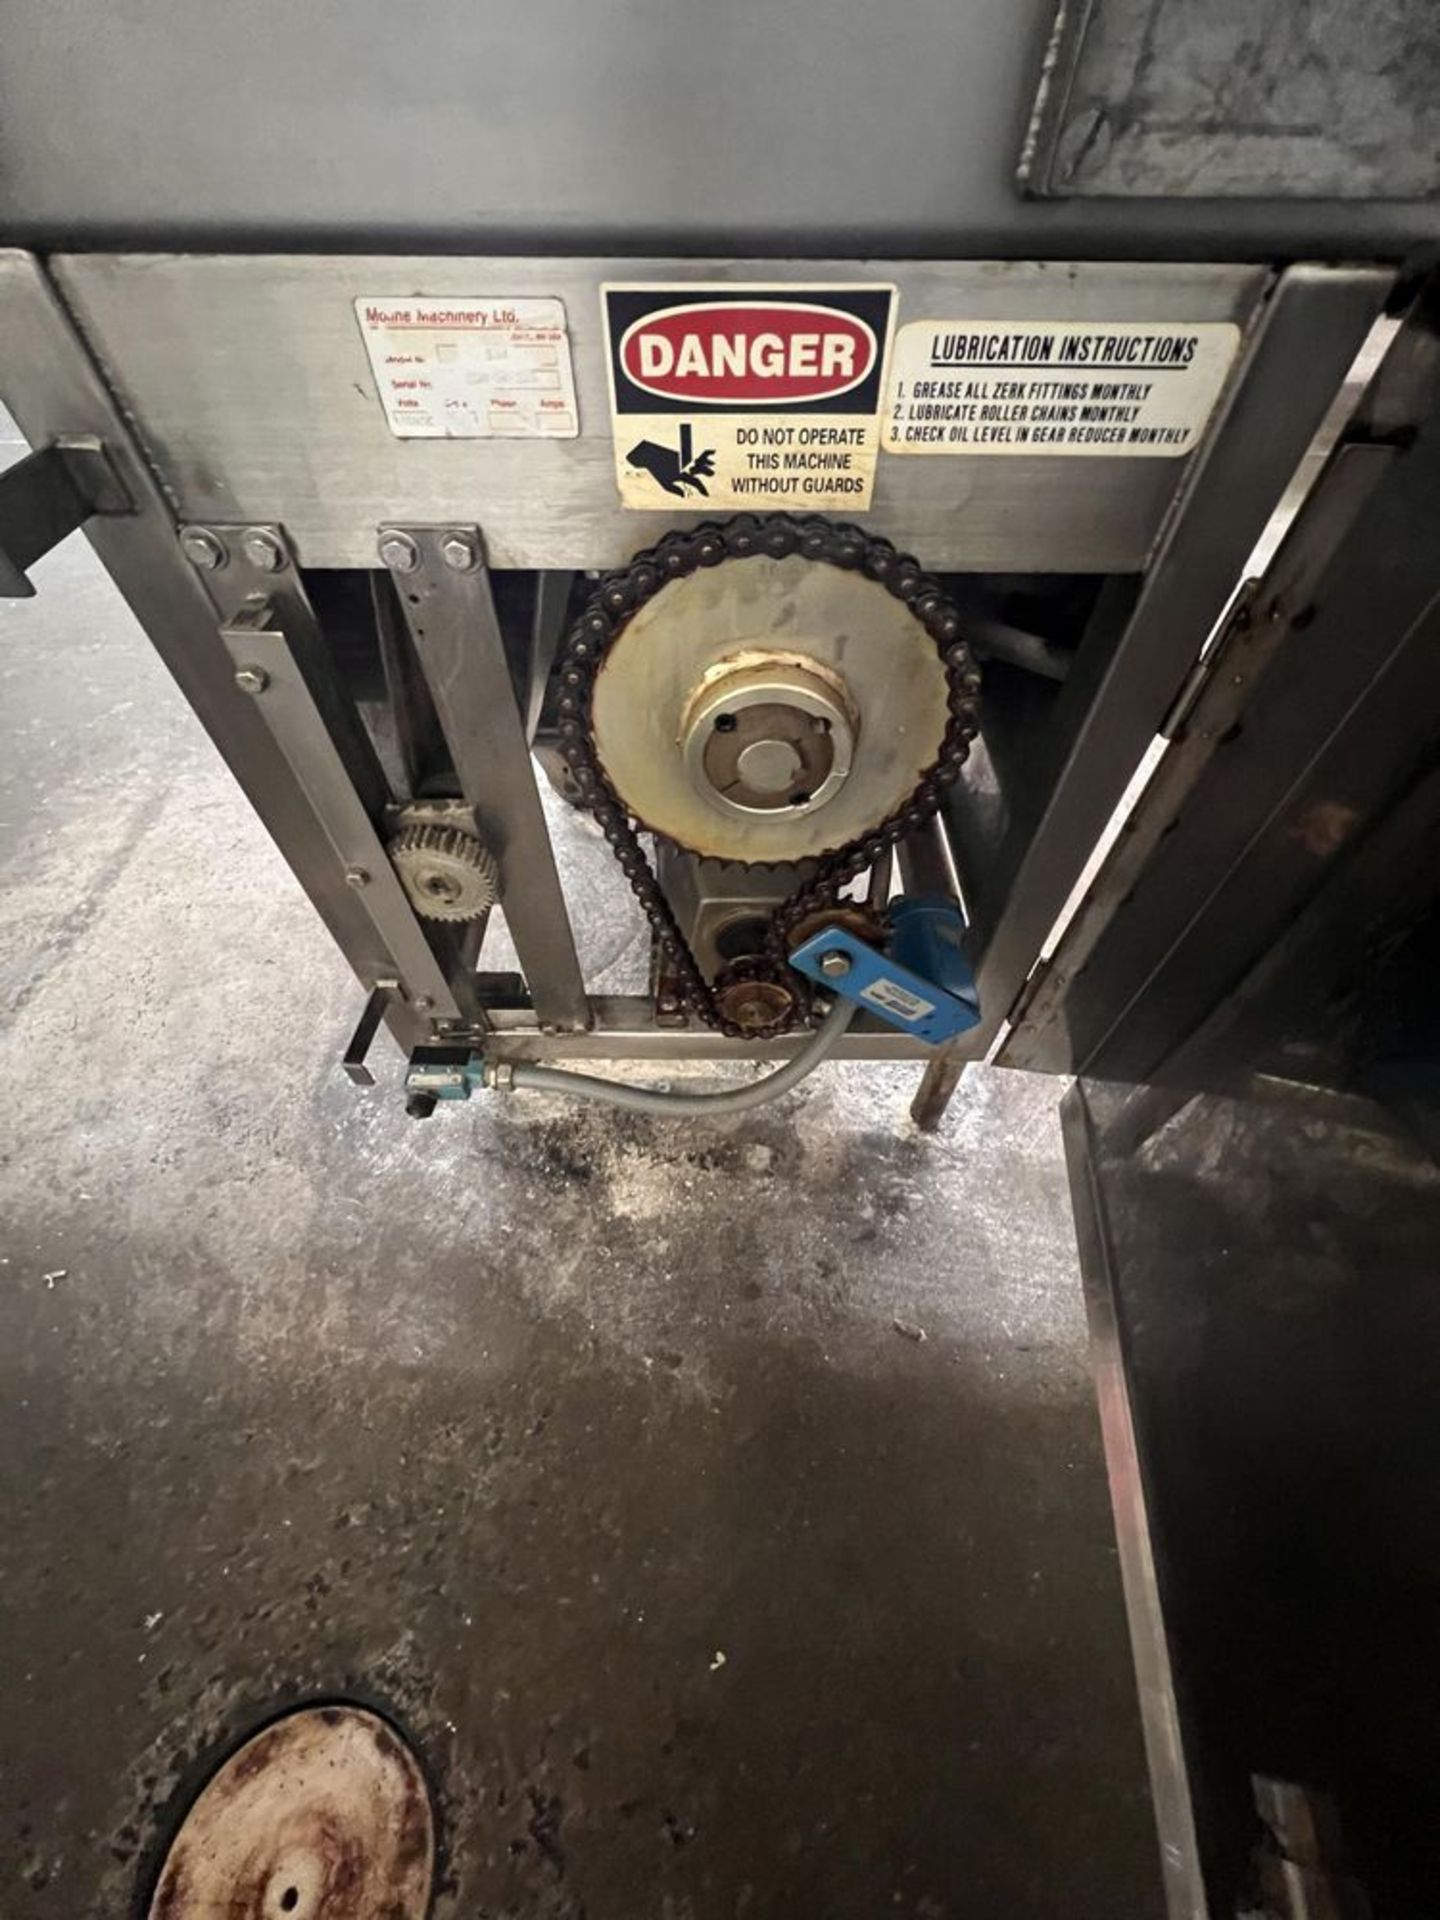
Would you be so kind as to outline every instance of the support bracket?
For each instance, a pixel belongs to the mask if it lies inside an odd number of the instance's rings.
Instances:
[[[355,1086],[372,1087],[376,1078],[367,1063],[367,1056],[386,1013],[395,1001],[403,999],[397,979],[385,979],[377,982],[368,995],[362,1012],[343,1056],[342,1067],[347,1077]]]
[[[0,598],[34,597],[36,589],[27,576],[28,568],[94,515],[130,514],[135,507],[101,440],[87,437],[63,437],[33,452],[0,474]]]
[[[401,984],[390,991],[384,1012],[403,1006],[428,1027],[433,1020],[485,1024],[471,969],[455,944],[432,940],[422,926],[388,858],[381,829],[388,792],[382,769],[335,671],[283,527],[268,523],[244,527],[186,527],[179,535],[182,548],[203,577],[220,616],[220,636],[233,662],[235,687],[251,699],[312,806],[346,880],[364,906],[387,960],[381,971]]]

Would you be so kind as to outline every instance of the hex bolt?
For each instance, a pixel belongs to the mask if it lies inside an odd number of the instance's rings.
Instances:
[[[246,557],[254,567],[263,572],[272,573],[279,571],[284,566],[285,556],[281,544],[273,535],[263,528],[255,528],[246,532],[241,543]]]
[[[365,868],[356,865],[346,867],[344,877],[347,885],[356,889],[361,889],[369,885],[371,876]]]
[[[852,970],[851,958],[841,950],[830,950],[820,956],[819,963],[819,970],[827,979],[838,979],[847,976]]]
[[[199,571],[211,571],[220,568],[225,563],[226,555],[224,546],[215,534],[202,527],[187,527],[180,534],[180,543],[184,554]]]
[[[379,556],[384,565],[396,573],[406,574],[413,572],[419,565],[419,550],[414,540],[406,533],[397,530],[384,534],[379,545]]]
[[[420,994],[413,996],[412,1005],[415,1011],[422,1014],[427,1014],[433,1009],[434,1001],[429,995]]]
[[[258,695],[264,692],[270,683],[268,674],[259,666],[243,666],[237,670],[234,676],[234,683],[239,690],[250,695]]]
[[[477,564],[478,556],[474,542],[466,536],[455,534],[446,537],[441,544],[441,555],[446,565],[453,570],[463,572],[473,571]]]

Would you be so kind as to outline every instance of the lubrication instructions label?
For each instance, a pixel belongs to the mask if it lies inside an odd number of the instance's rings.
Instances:
[[[555,298],[399,298],[382,296],[357,298],[355,307],[380,399],[392,432],[402,438],[574,438],[579,429],[571,355],[563,304]]]
[[[895,298],[893,286],[735,286],[622,284],[602,287],[611,391],[617,481],[623,506],[636,509],[786,507],[859,510],[870,503],[880,437],[880,408]]]
[[[1233,323],[1153,324],[949,320],[906,323],[896,336],[882,444],[891,454],[920,454],[1173,457],[1192,452],[1205,426],[1240,342]]]

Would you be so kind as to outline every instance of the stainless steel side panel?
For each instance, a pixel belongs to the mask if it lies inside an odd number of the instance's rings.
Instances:
[[[304,565],[373,566],[378,523],[480,523],[495,567],[608,567],[669,528],[704,516],[624,511],[616,497],[598,289],[607,278],[689,283],[893,282],[899,289],[898,323],[922,318],[1250,322],[1271,279],[1264,267],[1046,263],[369,257],[59,255],[51,268],[79,324],[127,405],[180,519],[282,522]],[[905,458],[882,453],[869,526],[914,550],[928,567],[946,570],[1125,571],[1141,567],[1189,462],[1175,459]],[[359,295],[559,296],[570,325],[580,412],[577,441],[397,440],[382,415],[352,305]]]
[[[1302,202],[1390,198],[1434,202],[1434,153],[1440,136],[1440,49],[1434,0],[1371,0],[1363,7],[1317,7],[1312,0],[1269,0],[1261,33],[1250,0],[1114,0],[1083,7],[1057,0],[1055,31],[1020,172],[1023,184],[1036,194],[1199,200],[1234,196]]]

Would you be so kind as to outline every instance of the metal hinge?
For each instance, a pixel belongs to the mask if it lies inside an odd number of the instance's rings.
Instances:
[[[1158,729],[1160,737],[1172,741],[1180,737],[1194,712],[1205,686],[1227,653],[1237,633],[1249,628],[1253,621],[1254,605],[1260,581],[1251,579],[1241,587],[1216,639],[1194,663],[1180,687]]]
[[[1043,958],[1037,962],[1021,985],[1012,1004],[1003,1018],[1012,1028],[1020,1023],[1033,1003],[1041,987],[1048,979],[1053,968],[1053,958]]]

